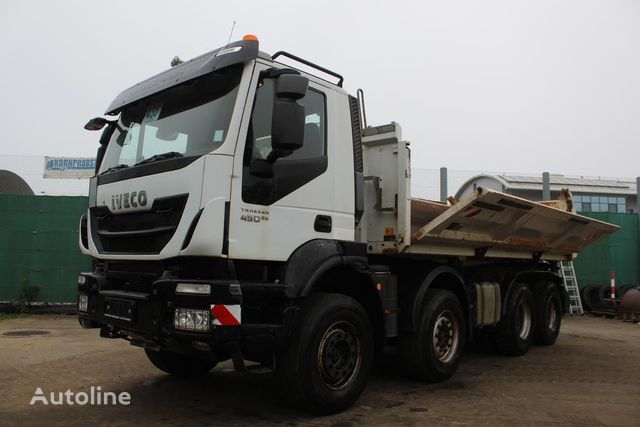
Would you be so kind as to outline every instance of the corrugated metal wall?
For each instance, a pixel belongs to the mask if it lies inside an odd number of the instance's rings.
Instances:
[[[80,216],[87,210],[87,197],[41,196],[31,196],[0,194],[0,301],[15,301],[25,285],[38,287],[37,301],[54,302],[76,302],[78,272],[90,270],[90,259],[82,254],[78,247],[78,225]]]
[[[615,271],[617,285],[630,284],[640,284],[640,247],[639,214],[607,213],[584,213],[583,215],[599,220],[615,224],[621,227],[618,231],[587,248],[578,256],[574,263],[579,286],[583,287],[592,284],[610,284],[610,271]]]

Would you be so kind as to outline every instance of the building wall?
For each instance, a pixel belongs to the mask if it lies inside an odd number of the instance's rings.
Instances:
[[[86,197],[44,196],[33,196],[0,194],[0,272],[0,301],[16,301],[27,286],[37,288],[36,301],[53,302],[76,302],[78,272],[90,270],[90,259],[82,254],[78,247],[78,226],[80,216],[86,211],[88,201]]]
[[[542,201],[542,189],[538,190],[507,190],[506,193],[529,200],[534,201]],[[559,193],[551,191],[551,198],[557,197]]]
[[[492,190],[501,192],[504,190],[501,182],[491,177],[483,176],[474,179],[461,187],[456,194],[456,199],[461,200],[472,194],[476,188],[480,187]]]

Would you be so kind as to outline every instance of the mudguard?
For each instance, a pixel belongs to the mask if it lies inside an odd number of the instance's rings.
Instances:
[[[366,244],[325,239],[316,239],[305,243],[294,251],[288,259],[285,272],[286,295],[291,298],[308,295],[312,289],[314,284],[323,274],[331,269],[341,265],[350,265],[360,271],[364,271],[367,267]]]

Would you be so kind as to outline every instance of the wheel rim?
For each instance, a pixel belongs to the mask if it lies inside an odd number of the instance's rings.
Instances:
[[[337,322],[327,329],[320,342],[318,357],[318,367],[321,378],[328,387],[334,390],[344,389],[352,382],[360,368],[362,360],[361,347],[360,339],[355,332],[355,328],[350,322]]]
[[[432,339],[433,346],[436,356],[440,362],[447,363],[453,359],[457,351],[460,339],[460,329],[457,319],[448,309],[439,315],[434,325]]]
[[[522,301],[517,311],[516,318],[516,323],[519,336],[521,339],[526,340],[529,336],[531,328],[531,307],[524,301]]]
[[[547,305],[547,309],[548,329],[551,331],[555,331],[556,327],[557,318],[557,314],[556,305],[553,299],[549,299]]]

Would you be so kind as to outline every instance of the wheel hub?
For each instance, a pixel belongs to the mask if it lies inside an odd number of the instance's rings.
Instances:
[[[526,340],[529,336],[531,328],[531,307],[527,303],[523,301],[516,312],[516,325],[518,329],[518,334],[521,339]]]
[[[350,324],[346,322],[341,322],[333,325],[327,329],[320,342],[320,351],[318,355],[318,366],[321,377],[328,387],[337,390],[344,388],[352,381],[360,367],[362,355],[360,341],[354,332],[355,328]]]
[[[435,323],[433,331],[433,347],[437,357],[442,362],[447,363],[453,358],[456,353],[459,341],[459,326],[455,318],[450,311],[445,311],[439,315]]]
[[[555,302],[551,299],[549,299],[547,307],[547,309],[548,329],[551,331],[555,331],[556,327],[557,317],[556,307]]]

